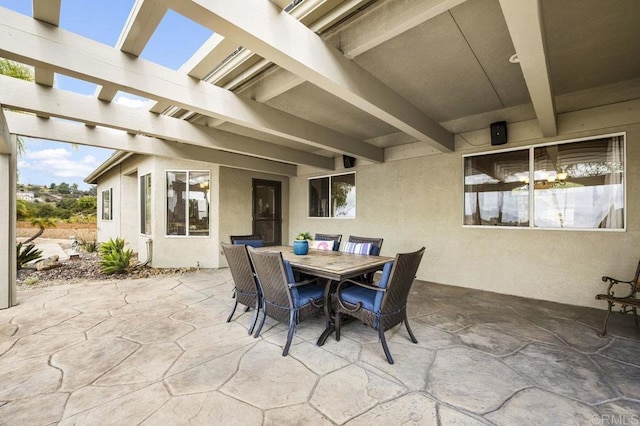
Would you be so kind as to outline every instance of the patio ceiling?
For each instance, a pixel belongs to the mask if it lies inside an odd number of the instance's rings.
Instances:
[[[96,131],[80,131],[30,115],[5,114],[12,133],[145,153],[170,143],[172,156],[193,158],[192,144],[222,165],[296,175],[296,166],[303,165],[326,170],[334,169],[334,158],[345,154],[373,162],[384,162],[385,148],[406,144],[427,144],[435,153],[452,151],[454,134],[486,128],[494,121],[516,122],[537,119],[541,137],[558,135],[557,114],[640,98],[640,3],[635,0],[604,2],[597,0],[428,0],[305,0],[294,6],[284,1],[217,2],[210,0],[137,0],[114,48],[58,28],[61,0],[33,0],[33,18],[0,8],[0,56],[35,66],[37,85],[0,77],[0,105],[46,117],[59,117],[96,127]],[[173,10],[215,32],[177,72],[139,57],[168,10]],[[53,88],[55,72],[101,85],[92,99]],[[118,90],[152,99],[146,111],[134,110],[111,102]],[[126,131],[110,145],[108,138],[92,139],[104,127]],[[511,55],[518,54],[520,63],[509,63]]]

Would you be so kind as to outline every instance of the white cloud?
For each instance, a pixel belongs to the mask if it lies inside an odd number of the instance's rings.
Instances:
[[[23,158],[28,161],[21,161],[20,169],[28,169],[36,171],[40,171],[49,175],[61,178],[84,178],[94,170],[99,165],[99,161],[92,155],[87,155],[79,159],[73,159],[74,153],[70,150],[62,148],[46,149],[38,151],[26,151]]]
[[[143,99],[136,99],[128,97],[122,95],[118,97],[113,101],[117,104],[133,108],[142,108],[146,105],[148,101]]]
[[[45,149],[37,151],[33,151],[27,150],[24,154],[24,158],[34,160],[41,160],[52,161],[63,160],[69,158],[72,154],[69,150],[62,148],[57,148],[55,149]]]

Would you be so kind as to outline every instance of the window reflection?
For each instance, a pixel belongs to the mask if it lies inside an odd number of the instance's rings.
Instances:
[[[528,187],[529,171],[528,150],[513,151],[469,157],[465,158],[464,174],[465,196],[464,202],[465,208],[464,224],[471,225],[528,226],[529,222],[529,191]]]
[[[309,179],[309,217],[356,217],[356,196],[355,173],[347,173],[349,174],[335,175],[326,177]]]
[[[167,235],[190,235],[209,236],[209,231],[210,175],[208,171],[198,171],[176,172],[168,171],[167,176]]]
[[[592,228],[624,229],[624,143],[622,135],[608,138],[540,147],[534,149],[535,178],[534,191],[535,213],[535,226],[550,228]]]

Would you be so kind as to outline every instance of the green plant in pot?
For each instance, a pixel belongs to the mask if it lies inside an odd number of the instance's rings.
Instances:
[[[309,249],[308,240],[312,240],[311,234],[308,232],[301,232],[297,234],[295,239],[293,243],[293,250],[295,254],[300,255],[306,255]]]

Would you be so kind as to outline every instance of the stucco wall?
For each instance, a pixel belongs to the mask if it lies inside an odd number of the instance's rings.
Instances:
[[[427,250],[417,276],[422,280],[578,305],[603,307],[593,296],[604,289],[600,276],[609,275],[630,279],[633,275],[640,251],[640,172],[636,164],[640,158],[640,125],[624,125],[596,128],[599,123],[610,123],[604,113],[584,120],[569,116],[560,118],[562,136],[552,140],[562,140],[621,131],[627,131],[627,232],[571,231],[551,231],[530,229],[462,228],[462,154],[491,150],[488,129],[458,139],[456,152],[418,157],[356,167],[357,179],[357,219],[310,219],[306,217],[308,177],[322,173],[312,173],[291,179],[290,239],[298,231],[342,233],[344,241],[351,235],[384,237],[382,255],[393,256],[398,252],[414,251],[424,245]],[[511,127],[509,144],[500,148],[548,142],[537,134],[537,126],[525,122]],[[402,158],[402,151],[392,149],[387,153],[389,157]],[[591,128],[585,132],[571,132]]]
[[[163,268],[170,267],[190,267],[215,268],[219,267],[218,238],[218,225],[219,207],[218,194],[220,181],[219,176],[219,165],[209,163],[154,157],[154,162],[152,180],[152,195],[153,205],[152,209],[153,267]],[[209,236],[166,236],[166,171],[210,171],[210,209],[209,214],[210,232]]]
[[[98,242],[105,242],[112,238],[120,236],[121,218],[120,210],[122,194],[120,185],[121,179],[119,167],[111,170],[102,177],[97,186],[97,202],[98,206],[97,217],[97,238]],[[112,207],[112,216],[111,220],[102,220],[103,205],[102,200],[102,192],[110,188],[112,189],[111,201]]]
[[[283,245],[287,241],[289,230],[288,226],[289,218],[289,177],[273,175],[225,167],[220,167],[220,215],[219,219],[220,231],[220,241],[229,242],[230,235],[252,234],[252,179],[261,179],[281,182],[282,198],[282,233]],[[228,264],[221,255],[221,267]]]

